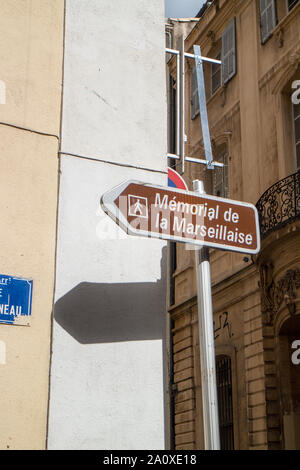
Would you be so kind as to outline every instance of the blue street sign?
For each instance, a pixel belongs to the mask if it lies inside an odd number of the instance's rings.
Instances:
[[[29,319],[31,315],[32,290],[33,286],[33,281],[31,280],[0,274],[0,323],[10,324],[25,325],[29,324]]]

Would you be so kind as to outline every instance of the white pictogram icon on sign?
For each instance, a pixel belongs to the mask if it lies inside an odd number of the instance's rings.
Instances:
[[[148,202],[147,198],[142,197],[138,196],[128,195],[128,215],[131,216],[144,218],[148,218]]]

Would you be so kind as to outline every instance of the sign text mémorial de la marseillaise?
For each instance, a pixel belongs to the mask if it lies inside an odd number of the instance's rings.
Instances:
[[[252,254],[258,253],[260,246],[260,239],[257,209],[252,204],[206,195],[200,195],[196,193],[156,186],[131,180],[123,183],[104,194],[101,199],[101,204],[105,212],[113,218],[128,234],[169,240]]]

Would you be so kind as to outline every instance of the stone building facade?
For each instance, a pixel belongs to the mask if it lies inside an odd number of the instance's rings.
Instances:
[[[217,250],[210,250],[221,443],[223,449],[300,449],[300,369],[295,351],[300,335],[300,105],[298,90],[300,75],[300,2],[279,0],[216,0],[205,4],[198,14],[199,20],[185,39],[185,51],[192,53],[194,44],[199,44],[203,55],[222,59],[222,67],[204,65],[207,104],[214,159],[225,164],[224,169],[208,170],[197,164],[187,162],[184,177],[192,191],[192,180],[203,179],[207,193],[256,204],[259,212],[262,244],[259,255],[251,256]],[[171,376],[170,391],[173,407],[173,444],[176,449],[204,449],[197,311],[196,279],[194,265],[195,254],[182,244],[178,244],[170,247],[169,306],[168,311],[172,329],[170,344],[170,359]],[[186,133],[185,153],[190,156],[205,158],[193,71],[193,61],[187,58],[185,99]],[[175,62],[169,61],[170,73],[175,78]]]

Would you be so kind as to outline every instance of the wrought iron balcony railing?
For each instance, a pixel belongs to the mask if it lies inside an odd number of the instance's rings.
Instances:
[[[300,169],[297,172],[279,181],[267,189],[260,198],[256,205],[259,215],[261,237],[262,239],[274,231],[297,219],[300,219]]]

